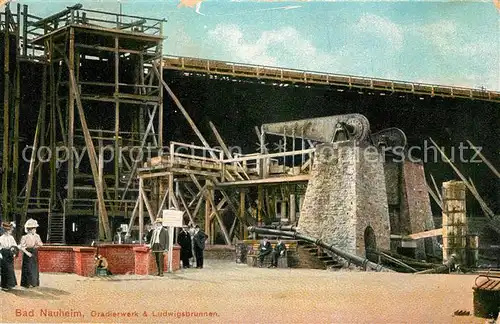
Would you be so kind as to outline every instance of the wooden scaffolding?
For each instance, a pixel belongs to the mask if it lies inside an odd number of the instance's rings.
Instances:
[[[3,190],[3,200],[7,210],[21,214],[21,224],[29,213],[48,213],[49,221],[48,241],[52,242],[65,243],[65,219],[74,215],[93,215],[99,217],[100,239],[111,240],[113,235],[108,216],[130,216],[136,203],[138,189],[137,170],[149,154],[156,155],[163,145],[163,94],[161,66],[164,20],[155,19],[83,9],[81,5],[70,7],[47,18],[36,17],[28,14],[27,5],[21,10],[19,4],[17,14],[12,15],[7,8],[5,16],[17,16],[12,28],[17,34],[18,48],[23,51],[20,58],[43,63],[40,104],[34,138],[31,146],[28,177],[24,188],[18,191],[13,177],[12,192],[16,194],[9,198],[7,190]],[[15,136],[19,137],[18,112],[16,108]],[[19,157],[18,141],[15,142],[13,157]],[[8,139],[4,143],[4,152],[9,152]],[[4,115],[7,127],[9,119],[7,108]],[[9,165],[8,154],[4,158],[4,164]],[[8,94],[3,100],[10,100]]]

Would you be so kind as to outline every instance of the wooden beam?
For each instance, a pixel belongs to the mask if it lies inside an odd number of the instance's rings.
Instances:
[[[479,149],[474,146],[469,140],[467,140],[468,144],[475,150],[478,155],[483,161],[493,172],[499,179],[500,177],[500,173],[492,164],[488,159],[486,159]]]
[[[438,206],[442,209],[443,208],[442,203],[442,202],[436,194],[428,184],[426,182],[427,189],[429,193]]]
[[[173,100],[176,105],[182,113],[195,133],[206,148],[210,148],[210,146],[201,133],[179,100],[170,88],[163,79],[155,64],[153,64],[152,67],[158,78],[162,84],[165,89]],[[213,151],[209,150],[210,155],[215,159],[219,159],[218,158]]]
[[[210,194],[210,193],[205,192],[205,197],[206,199],[210,204],[213,209],[215,209],[215,215],[217,220],[219,224],[225,240],[227,245],[231,245],[231,241],[229,237],[228,233],[226,229],[218,212],[217,207]],[[202,188],[198,181],[194,175],[191,175],[191,178],[198,188]]]
[[[183,207],[184,207],[185,211],[187,214],[189,218],[191,223],[193,224],[195,223],[192,214],[191,214],[187,205],[184,198],[183,197],[182,192],[179,196],[179,198]]]
[[[141,188],[139,194],[142,195],[142,198],[146,206],[148,213],[149,216],[152,221],[154,221],[155,217],[155,215],[147,197],[145,191],[144,193],[144,188]]]
[[[216,138],[216,139],[224,152],[228,157],[228,158],[232,159],[233,157],[232,155],[221,136],[214,124],[210,121],[209,120],[209,124]],[[240,163],[238,161],[237,166],[241,169],[247,180],[250,180],[250,178]]]
[[[23,205],[22,214],[22,219],[26,219],[28,211],[28,205],[31,194],[32,184],[35,171],[34,165],[37,156],[36,152],[38,151],[38,142],[41,135],[40,130],[42,122],[42,117],[43,115],[42,110],[45,109],[45,104],[42,102],[38,116],[33,145],[30,161],[28,173],[28,177],[26,187],[25,200]],[[44,72],[46,71],[46,67],[44,67]],[[43,101],[43,94],[42,99]],[[42,83],[45,84],[45,82]],[[40,165],[42,164],[37,164]]]
[[[216,186],[218,188],[236,186],[250,186],[262,184],[273,184],[277,183],[296,182],[306,182],[310,180],[310,175],[305,175],[290,176],[278,177],[273,177],[262,179],[249,180],[229,182],[221,183],[217,183]]]
[[[494,215],[493,211],[488,207],[477,191],[475,191],[468,181],[458,169],[454,165],[451,161],[446,155],[434,141],[431,137],[430,140],[432,143],[437,149],[441,154],[446,162],[449,163],[452,168],[455,172],[460,178],[471,192],[480,204],[481,208],[482,208],[484,213],[491,219]]]
[[[437,185],[437,184],[432,174],[430,174],[431,179],[433,183],[434,187],[436,191],[436,194],[439,199],[440,202],[442,202],[442,198],[441,193],[438,186]]]
[[[427,231],[421,232],[416,233],[408,235],[407,237],[413,240],[421,239],[426,238],[438,236],[442,236],[443,234],[443,229],[441,228],[437,229],[435,229]]]
[[[134,225],[136,215],[138,211],[139,203],[139,199],[137,199],[133,210],[131,216],[129,223],[128,229],[126,234],[129,235],[132,229],[133,223]]]

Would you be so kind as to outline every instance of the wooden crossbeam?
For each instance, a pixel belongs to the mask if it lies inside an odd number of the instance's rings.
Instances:
[[[439,236],[443,235],[443,229],[441,228],[437,229],[435,229],[427,231],[421,232],[416,233],[408,235],[407,237],[414,240],[432,237]]]

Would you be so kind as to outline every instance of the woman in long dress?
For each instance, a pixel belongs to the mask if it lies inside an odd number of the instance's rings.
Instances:
[[[13,236],[12,237],[13,228],[12,224],[3,222],[2,225],[4,232],[0,237],[0,258],[1,268],[0,272],[1,282],[1,288],[5,290],[9,290],[13,288],[17,285],[17,282],[14,269],[14,258],[18,253],[18,249],[17,244]]]
[[[20,246],[31,254],[30,256],[23,252],[22,272],[21,279],[21,286],[28,288],[36,287],[40,285],[39,278],[38,249],[39,247],[43,246],[40,236],[36,232],[36,228],[39,226],[36,220],[32,219],[28,219],[25,225],[25,229],[26,235],[22,236]]]

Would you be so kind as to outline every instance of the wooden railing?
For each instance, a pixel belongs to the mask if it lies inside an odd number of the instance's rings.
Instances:
[[[388,92],[399,92],[433,96],[464,98],[500,102],[500,92],[496,91],[492,91],[482,88],[477,89],[455,86],[449,86],[384,79],[337,74],[264,66],[221,61],[197,58],[173,56],[168,55],[163,57],[163,65],[164,69],[176,70],[205,74],[226,76],[230,79],[235,78],[253,78],[272,81],[278,85],[287,86],[287,83],[296,83],[339,86],[350,88],[366,89],[370,89]]]

